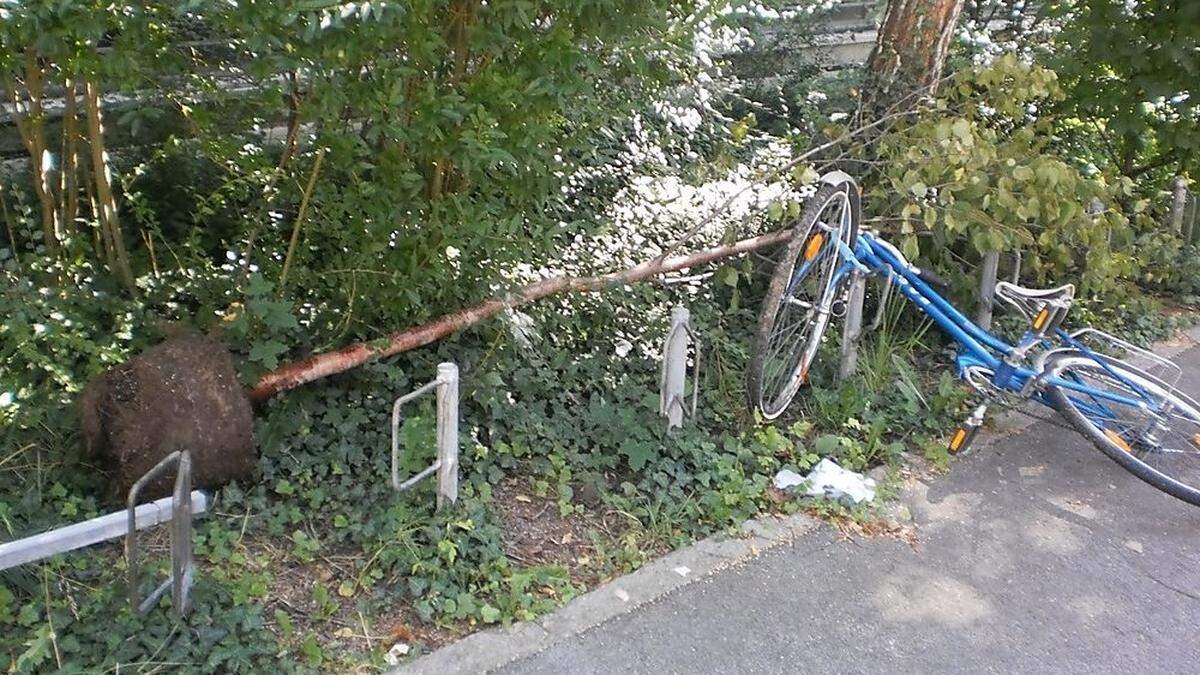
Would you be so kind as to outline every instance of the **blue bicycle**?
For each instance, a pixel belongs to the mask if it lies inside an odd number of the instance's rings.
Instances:
[[[933,288],[946,282],[907,261],[900,251],[876,234],[861,228],[861,199],[855,180],[840,171],[825,175],[815,195],[809,199],[768,286],[757,331],[748,384],[752,403],[767,420],[779,417],[810,378],[810,370],[830,323],[845,312],[850,277],[858,274],[884,277],[886,294],[895,289],[935,322],[958,346],[956,373],[983,398],[972,414],[950,437],[949,450],[954,454],[968,449],[992,404],[1016,406],[1032,400],[1057,410],[1070,424],[1117,463],[1151,485],[1189,503],[1200,505],[1200,404],[1176,387],[1183,371],[1173,362],[1092,327],[1068,332],[1061,327],[1074,298],[1073,284],[1050,289],[1030,289],[1006,282],[997,283],[994,295],[1030,322],[1026,333],[1013,345],[974,323]]]

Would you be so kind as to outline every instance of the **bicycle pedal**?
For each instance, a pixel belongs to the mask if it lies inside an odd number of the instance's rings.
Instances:
[[[987,404],[980,404],[967,419],[963,424],[959,426],[951,436],[946,450],[952,455],[964,454],[968,450],[975,439],[982,425],[987,409]]]

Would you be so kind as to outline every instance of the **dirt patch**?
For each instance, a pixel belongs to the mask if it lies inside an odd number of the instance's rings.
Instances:
[[[549,497],[538,497],[523,489],[520,480],[506,480],[494,489],[492,507],[501,519],[505,552],[509,560],[520,567],[544,565],[560,565],[567,569],[573,581],[589,588],[604,580],[606,575],[596,549],[595,538],[599,536],[606,541],[615,539],[614,533],[622,523],[615,516],[590,510],[564,517],[560,513],[557,500]]]
[[[376,650],[385,652],[397,644],[406,645],[408,653],[414,655],[433,651],[471,632],[469,626],[447,627],[421,621],[409,602],[400,598],[381,604],[363,603],[372,590],[358,585],[363,557],[350,549],[340,552],[331,552],[308,564],[296,564],[286,553],[287,540],[261,540],[250,544],[257,558],[271,561],[271,586],[265,597],[268,626],[289,649],[299,650],[301,641],[310,635],[315,636],[328,655],[334,656],[343,666],[360,659],[355,653],[364,654]],[[292,625],[285,631],[279,624],[275,610],[281,610],[289,616]],[[356,673],[375,673],[376,669],[364,664],[347,670]],[[393,578],[385,583],[395,586],[401,582]],[[317,587],[322,587],[327,591],[318,596]]]
[[[198,335],[174,337],[93,379],[85,389],[80,400],[82,426],[89,453],[103,459],[111,475],[112,496],[122,499],[132,484],[172,451],[187,450],[191,453],[195,486],[216,487],[251,475],[256,465],[252,432],[252,409],[237,378],[229,352],[215,339]],[[154,481],[142,494],[146,500],[169,494],[172,478]]]

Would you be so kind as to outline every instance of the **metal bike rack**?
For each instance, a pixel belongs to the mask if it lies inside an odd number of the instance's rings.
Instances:
[[[678,306],[673,309],[671,317],[671,326],[666,337],[661,361],[660,382],[660,407],[659,414],[667,419],[667,430],[681,427],[685,413],[690,417],[694,416],[698,405],[699,375],[701,360],[700,342],[690,326],[690,312],[686,307]],[[695,351],[695,366],[693,370],[693,384],[690,411],[686,406],[687,349],[690,342]]]
[[[859,342],[863,333],[863,309],[866,286],[866,275],[856,270],[851,275],[849,293],[847,301],[846,318],[843,330],[840,361],[838,375],[839,380],[844,380],[852,376],[857,369]],[[881,298],[880,308],[886,303],[886,298]]]
[[[997,281],[1000,257],[1000,250],[987,251],[983,256],[980,272],[980,279],[977,291],[977,309],[975,319],[977,324],[986,330],[990,329],[992,321],[995,302],[995,289]]]
[[[459,372],[456,363],[445,362],[438,365],[436,378],[418,389],[396,399],[393,406],[391,432],[391,475],[393,488],[398,491],[405,491],[415,486],[418,482],[436,472],[438,476],[437,499],[437,508],[441,509],[447,502],[453,504],[457,501],[459,456],[458,427]],[[437,398],[437,429],[436,436],[437,458],[430,466],[402,482],[399,475],[399,432],[402,406],[435,389]]]
[[[193,517],[208,510],[208,496],[203,492],[191,490],[191,463],[189,453],[177,451],[166,457],[134,484],[129,493],[126,510],[111,513],[0,545],[0,571],[124,536],[130,600],[133,607],[143,613],[149,610],[168,588],[172,588],[175,611],[181,618],[190,611],[190,588],[194,573],[191,538]],[[138,582],[140,575],[136,531],[169,522],[171,526],[172,573],[170,577],[143,601],[139,602]],[[178,465],[174,495],[140,505],[136,504],[137,495],[144,485],[167,469],[172,464]]]
[[[174,610],[181,619],[191,611],[190,592],[194,574],[192,539],[193,492],[190,454],[186,451],[175,451],[167,456],[134,483],[127,496],[125,547],[130,603],[140,613],[147,613],[170,587],[172,593]],[[137,540],[138,516],[137,496],[145,485],[162,474],[173,464],[176,468],[176,476],[171,504],[170,522],[171,528],[171,574],[145,600],[139,601],[141,569],[139,561]]]

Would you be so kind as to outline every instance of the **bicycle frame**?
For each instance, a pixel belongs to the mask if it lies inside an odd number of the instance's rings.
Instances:
[[[838,237],[838,254],[842,261],[830,279],[830,286],[834,288],[848,275],[857,272],[882,276],[960,346],[955,368],[961,378],[969,368],[978,367],[991,371],[993,385],[1000,389],[1018,393],[1032,391],[1030,397],[1050,406],[1040,387],[1031,390],[1028,385],[1038,377],[1045,384],[1077,392],[1090,397],[1101,407],[1103,401],[1144,408],[1149,401],[1145,398],[1134,399],[1111,392],[1090,387],[1080,382],[1054,376],[1046,377],[1021,363],[1028,348],[1046,339],[1026,336],[1020,346],[1011,344],[981,327],[956,308],[933,288],[894,246],[870,232],[861,232],[852,248]],[[1093,358],[1102,366],[1107,367],[1105,361],[1060,328],[1054,335],[1064,346],[1072,347]],[[829,311],[830,307],[822,307],[821,311]]]

